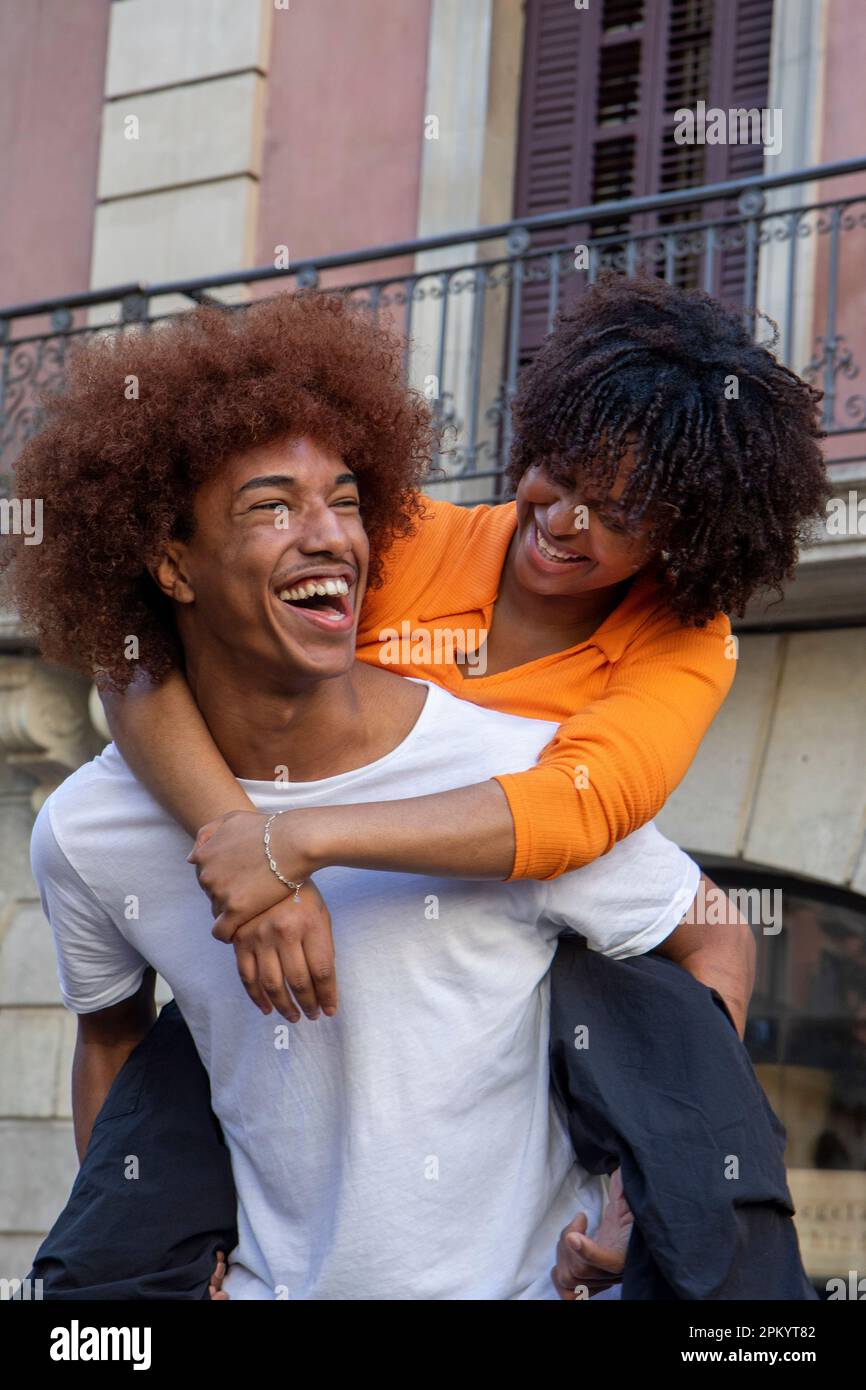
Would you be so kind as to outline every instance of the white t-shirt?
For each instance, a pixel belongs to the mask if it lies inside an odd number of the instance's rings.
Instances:
[[[563,926],[583,934],[592,948],[619,957],[650,951],[675,929],[695,895],[699,872],[693,861],[649,824],[588,867],[547,882],[470,881],[334,868],[315,875],[332,916],[341,1002],[337,1016],[289,1025],[279,1015],[261,1016],[238,980],[234,950],[213,939],[210,907],[186,858],[190,840],[136,780],[113,744],[53,792],[35,822],[32,865],[55,937],[63,1001],[77,1014],[102,1009],[134,994],[149,963],[170,985],[210,1077],[212,1100],[230,1151],[238,1197],[239,1237],[224,1287],[233,1299],[555,1299],[549,1277],[559,1230],[583,1209],[592,1232],[602,1210],[602,1181],[579,1168],[548,1080],[549,969]],[[439,792],[532,766],[556,725],[482,709],[422,680],[429,693],[409,735],[384,758],[336,777],[286,785],[241,781],[258,808],[355,803]]]

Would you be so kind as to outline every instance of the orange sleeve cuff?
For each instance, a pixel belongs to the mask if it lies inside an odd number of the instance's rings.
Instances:
[[[515,834],[515,856],[510,876],[502,881],[506,883],[524,879],[547,880],[583,866],[611,849],[614,841],[606,827],[599,826],[595,834],[587,833],[587,844],[579,850],[575,850],[574,837],[564,833],[563,828],[571,823],[577,834],[580,811],[577,791],[569,774],[561,768],[538,766],[526,771],[495,776],[507,798],[514,822]]]

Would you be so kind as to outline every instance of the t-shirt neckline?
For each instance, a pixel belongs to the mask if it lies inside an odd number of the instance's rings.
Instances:
[[[433,706],[445,694],[433,681],[419,677],[401,677],[427,687],[427,695],[413,725],[404,738],[390,750],[379,758],[353,769],[323,779],[281,782],[238,778],[239,785],[254,799],[258,796],[264,798],[291,792],[292,796],[311,796],[323,791],[343,789],[355,782],[366,780],[409,751],[416,741],[426,736],[427,726],[434,716]]]

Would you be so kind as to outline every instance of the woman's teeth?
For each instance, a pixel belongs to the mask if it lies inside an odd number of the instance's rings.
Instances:
[[[536,522],[535,533],[536,543],[540,552],[547,558],[563,562],[578,562],[584,560],[586,556],[578,556],[565,552],[557,550],[547,543]]]
[[[348,595],[349,587],[346,581],[341,579],[310,580],[280,592],[278,597],[283,601],[298,601],[315,596],[340,595]]]

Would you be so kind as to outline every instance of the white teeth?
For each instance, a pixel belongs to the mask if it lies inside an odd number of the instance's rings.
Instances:
[[[296,601],[316,595],[321,596],[349,595],[349,586],[346,580],[342,578],[336,579],[324,579],[320,581],[313,580],[303,581],[294,587],[280,591],[278,597],[283,601]]]
[[[574,562],[585,557],[572,555],[566,552],[561,552],[548,545],[536,522],[536,540],[539,550],[547,557],[559,560]]]

